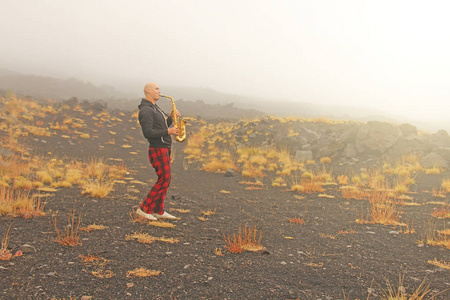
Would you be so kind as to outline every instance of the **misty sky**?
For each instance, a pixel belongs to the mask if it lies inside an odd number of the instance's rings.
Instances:
[[[148,81],[156,81],[164,92],[164,85],[201,87],[210,88],[227,93],[323,104],[338,104],[381,109],[396,114],[422,119],[446,119],[450,108],[450,1],[314,0],[309,1],[183,0],[72,1],[60,0],[0,0],[0,67],[20,72],[64,78],[72,77],[98,85],[111,84],[119,89],[140,95],[143,85]]]

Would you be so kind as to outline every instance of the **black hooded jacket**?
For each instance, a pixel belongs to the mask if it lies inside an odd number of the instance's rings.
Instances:
[[[141,104],[138,106],[139,110],[139,114],[138,119],[141,126],[144,137],[149,141],[150,147],[155,148],[171,148],[171,137],[168,133],[168,129],[172,122],[172,117],[166,117],[160,108],[156,105],[154,105],[149,101],[145,99],[142,99]]]

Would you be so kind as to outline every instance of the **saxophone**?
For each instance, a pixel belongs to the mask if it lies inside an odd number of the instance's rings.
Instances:
[[[176,112],[176,108],[174,100],[172,97],[164,95],[160,95],[160,97],[164,97],[170,99],[172,103],[172,110],[171,117],[175,126],[179,127],[179,134],[174,138],[179,142],[183,142],[186,138],[186,129],[185,127],[186,121],[178,116],[177,116]]]

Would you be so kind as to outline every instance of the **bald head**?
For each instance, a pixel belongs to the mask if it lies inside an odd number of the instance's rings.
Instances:
[[[154,104],[160,97],[160,91],[159,87],[156,83],[150,82],[145,85],[144,88],[145,99],[153,103]]]

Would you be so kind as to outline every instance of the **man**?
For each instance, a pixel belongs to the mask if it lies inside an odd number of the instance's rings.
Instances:
[[[144,137],[148,140],[149,144],[148,155],[150,162],[156,173],[158,178],[156,182],[150,190],[142,203],[135,213],[150,220],[165,219],[176,219],[176,217],[164,211],[164,201],[171,178],[171,164],[170,160],[171,148],[171,135],[175,135],[179,134],[179,130],[176,126],[170,127],[173,121],[171,117],[166,115],[156,104],[160,97],[160,89],[156,83],[147,83],[144,88],[145,97],[139,106],[139,122],[141,126]],[[177,115],[180,115],[177,110]]]

